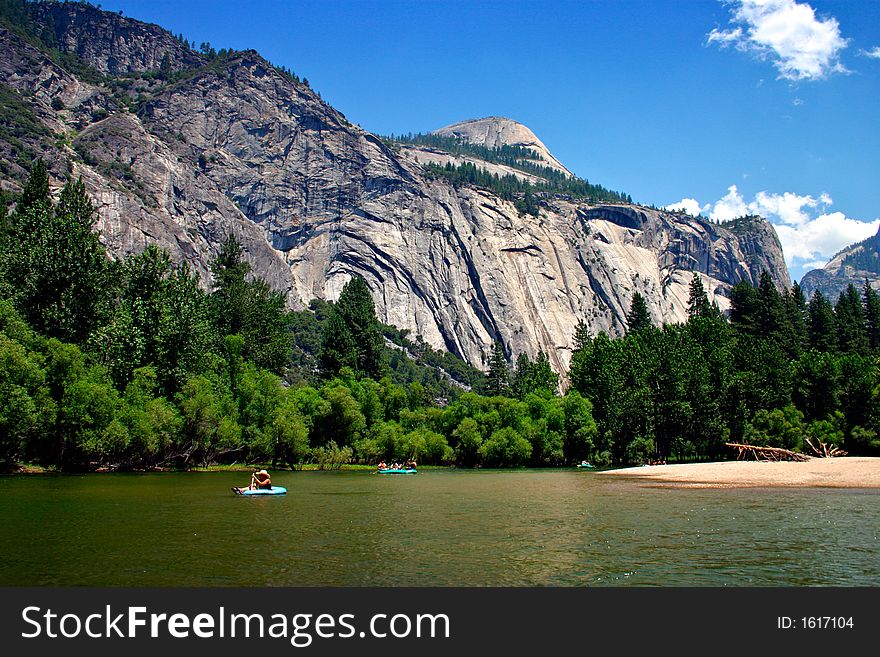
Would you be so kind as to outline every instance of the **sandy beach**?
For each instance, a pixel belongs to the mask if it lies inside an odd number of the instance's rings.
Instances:
[[[816,458],[806,462],[771,462],[739,461],[651,466],[636,467],[602,472],[602,476],[617,477],[659,482],[680,487],[711,488],[766,487],[820,487],[843,488],[880,488],[880,457],[843,457],[839,458]]]

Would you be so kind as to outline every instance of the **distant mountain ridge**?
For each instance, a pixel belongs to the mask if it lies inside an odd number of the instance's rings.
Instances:
[[[160,28],[74,2],[27,4],[31,29],[24,34],[17,25],[0,27],[0,91],[16,120],[0,121],[0,186],[15,192],[35,156],[47,160],[55,187],[68,175],[81,176],[98,206],[101,239],[115,256],[139,251],[152,242],[168,250],[176,261],[187,261],[210,284],[209,262],[228,233],[237,235],[255,272],[285,294],[290,308],[304,308],[312,298],[336,299],[349,277],[362,275],[371,290],[380,319],[480,367],[498,340],[508,355],[547,353],[556,372],[567,369],[576,323],[583,320],[594,332],[622,333],[634,291],[643,294],[656,324],[685,320],[690,279],[698,272],[710,297],[726,308],[731,287],[741,279],[755,283],[765,269],[780,288],[790,285],[781,247],[772,225],[760,218],[735,227],[628,203],[611,203],[547,191],[513,192],[507,197],[473,183],[454,184],[427,169],[428,149],[397,147],[354,125],[299,79],[269,63],[254,50],[206,55],[197,53]],[[438,130],[484,144],[521,145],[535,151],[556,172],[571,176],[528,128],[498,117],[464,122]],[[441,160],[468,159],[473,169],[504,175],[503,165],[438,151]],[[541,175],[511,169],[512,173],[540,183]]]
[[[880,231],[875,235],[841,250],[821,269],[813,270],[804,275],[800,284],[806,295],[812,295],[815,291],[819,291],[835,302],[840,295],[851,283],[861,290],[867,280],[873,287],[880,289]]]

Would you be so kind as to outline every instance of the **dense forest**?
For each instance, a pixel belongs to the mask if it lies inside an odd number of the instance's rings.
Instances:
[[[534,360],[520,354],[511,369],[501,343],[487,356],[487,375],[379,321],[365,280],[351,278],[335,304],[316,300],[308,311],[286,312],[284,298],[251,273],[240,243],[229,235],[212,263],[212,287],[206,291],[195,274],[155,246],[123,259],[110,259],[94,233],[95,209],[81,182],[68,181],[56,200],[50,193],[45,166],[38,161],[16,202],[0,202],[0,461],[7,470],[22,462],[62,469],[185,467],[214,463],[257,462],[294,466],[310,461],[329,468],[344,463],[413,458],[421,463],[495,467],[568,465],[584,459],[603,465],[635,464],[654,459],[696,460],[730,457],[723,443],[731,439],[804,451],[807,438],[839,446],[856,455],[880,452],[880,393],[876,358],[880,347],[880,298],[871,287],[847,290],[834,305],[817,293],[808,303],[797,287],[779,292],[766,274],[757,287],[742,282],[733,288],[729,319],[709,301],[698,276],[693,278],[688,323],[654,327],[644,299],[634,295],[626,336],[591,335],[583,324],[573,328],[576,346],[567,378],[562,384],[543,353]]]
[[[710,303],[698,277],[692,279],[688,322],[681,325],[652,326],[644,300],[636,294],[628,320],[628,335],[614,340],[603,334],[592,337],[580,326],[569,374],[572,388],[591,400],[599,432],[595,448],[604,462],[632,463],[654,458],[683,460],[724,458],[729,455],[723,444],[730,441],[805,451],[809,440],[843,448],[851,454],[875,454],[880,452],[880,394],[877,359],[880,348],[880,297],[867,283],[861,293],[852,286],[833,305],[818,291],[808,303],[796,283],[789,292],[779,292],[765,272],[756,288],[745,281],[733,286],[729,319]]]

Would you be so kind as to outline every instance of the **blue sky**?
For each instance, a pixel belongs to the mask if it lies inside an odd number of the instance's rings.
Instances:
[[[880,225],[880,2],[848,0],[619,1],[414,1],[115,0],[103,2],[103,8],[158,24],[197,42],[210,41],[215,47],[254,48],[275,64],[291,67],[352,121],[375,133],[429,131],[457,121],[489,115],[504,115],[528,125],[560,160],[580,176],[632,195],[636,201],[662,206],[675,204],[720,219],[753,211],[775,222],[794,278],[825,261],[841,247],[875,233]]]

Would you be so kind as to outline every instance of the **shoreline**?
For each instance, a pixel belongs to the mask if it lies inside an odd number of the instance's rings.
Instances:
[[[880,489],[880,457],[838,457],[834,458],[814,458],[805,462],[734,461],[633,467],[601,472],[600,475],[653,483],[679,488],[742,488],[765,487],[792,488],[835,488]]]

